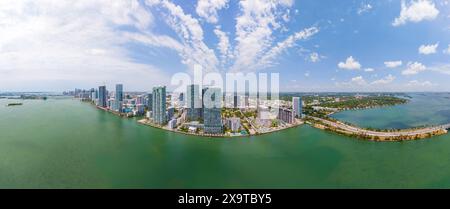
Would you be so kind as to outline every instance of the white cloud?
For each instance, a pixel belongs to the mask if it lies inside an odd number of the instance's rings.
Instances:
[[[132,40],[125,36],[119,28],[125,26],[134,29],[135,33],[140,33],[151,28],[153,24],[153,16],[140,6],[139,1],[132,1],[82,0],[74,2],[62,1],[29,1],[1,0],[0,5],[0,88],[6,89],[11,88],[22,89],[32,85],[36,86],[35,90],[39,89],[48,90],[52,84],[58,83],[61,88],[73,88],[70,83],[82,86],[93,87],[102,82],[110,83],[115,82],[129,83],[128,88],[141,89],[149,89],[151,85],[167,79],[165,73],[151,65],[138,63],[129,57],[130,51],[124,45]]]
[[[357,61],[351,56],[346,59],[345,63],[343,62],[338,63],[338,67],[342,69],[353,70],[357,70],[361,68],[361,64]]]
[[[450,64],[437,64],[435,65],[430,67],[429,70],[431,71],[438,72],[443,74],[450,75]]]
[[[166,22],[178,35],[184,45],[183,50],[180,54],[182,58],[182,63],[188,66],[192,71],[195,64],[203,66],[206,71],[218,71],[217,67],[219,62],[217,57],[215,55],[214,50],[210,49],[204,42],[203,38],[203,30],[198,20],[194,18],[190,15],[185,13],[181,7],[172,3],[173,2],[165,1],[152,0],[150,1],[146,1],[147,5],[154,7],[158,6],[167,10],[167,16],[168,17],[164,18]]]
[[[360,16],[362,13],[368,12],[373,8],[371,4],[367,3],[369,4],[361,4],[360,8],[358,8],[357,12]]]
[[[450,44],[449,44],[447,49],[445,49],[444,48],[443,53],[448,54],[450,55]]]
[[[318,53],[314,52],[310,54],[309,59],[311,62],[316,62],[320,61],[321,58],[320,57]]]
[[[388,61],[384,62],[384,63],[387,68],[394,68],[398,67],[402,65],[402,61]]]
[[[436,44],[426,45],[421,45],[418,50],[419,54],[423,54],[427,55],[436,53],[436,50],[439,44],[437,42]]]
[[[289,22],[290,18],[290,10],[288,9],[287,8],[286,12],[282,17],[282,18],[285,22]]]
[[[351,79],[351,83],[359,85],[363,85],[367,84],[367,83],[363,77],[361,76],[356,76],[358,77],[354,77]]]
[[[237,16],[236,21],[235,31],[236,36],[235,40],[237,44],[234,49],[234,54],[236,59],[232,67],[232,71],[250,70],[254,70],[271,64],[273,56],[278,54],[286,48],[293,46],[293,41],[300,39],[295,37],[301,36],[302,31],[291,36],[283,42],[276,44],[273,43],[274,39],[273,34],[275,30],[281,30],[283,21],[282,17],[287,8],[291,7],[293,3],[293,0],[288,1],[250,0],[239,2],[240,14]],[[254,65],[264,56],[267,58],[261,63]],[[264,53],[268,51],[268,54]]]
[[[240,11],[236,17],[235,34],[234,40],[230,39],[229,35],[218,26],[215,27],[214,32],[218,39],[217,50],[220,55],[220,61],[215,55],[215,51],[209,48],[203,40],[203,30],[197,19],[184,12],[182,8],[169,1],[157,0],[146,0],[147,5],[157,8],[161,11],[165,21],[178,35],[183,48],[179,53],[183,60],[182,62],[192,68],[193,64],[198,64],[215,71],[222,69],[230,71],[254,71],[269,67],[277,64],[276,59],[286,50],[296,45],[296,41],[306,39],[312,36],[320,30],[315,27],[307,28],[297,32],[289,36],[284,40],[277,43],[275,35],[276,32],[283,32],[284,25],[287,15],[289,16],[290,8],[293,4],[292,0],[273,1],[271,0],[252,0],[242,1],[238,2]],[[218,21],[218,17],[217,10],[226,7],[229,1],[220,0],[216,1],[210,0],[198,2],[196,11],[200,17],[204,18],[209,22],[214,23]]]
[[[215,33],[219,40],[218,45],[217,47],[221,54],[222,58],[222,62],[225,63],[228,58],[232,57],[231,47],[230,44],[228,36],[225,32],[221,31],[220,28],[216,28],[215,30],[214,28],[214,33]]]
[[[392,90],[393,84],[392,84],[396,77],[390,74],[385,77],[381,79],[375,80],[371,82],[366,81],[363,76],[357,76],[350,79],[349,81],[345,82],[337,82],[335,83],[336,87],[343,88],[340,90],[347,91],[349,90],[354,91],[384,91],[388,90],[388,91]]]
[[[134,41],[137,42],[152,46],[169,48],[178,52],[181,53],[183,52],[184,48],[183,44],[176,40],[171,37],[164,35],[158,35],[147,32],[140,33],[136,33],[124,32],[122,36]]]
[[[367,82],[362,76],[358,76],[351,78],[351,80],[347,82],[336,82],[335,85],[339,87],[350,88],[357,88],[365,86],[367,86],[368,83]]]
[[[433,82],[427,81],[421,81],[423,82],[416,80],[413,80],[409,81],[406,85],[406,86],[411,87],[429,87],[437,85],[432,83]]]
[[[264,68],[272,66],[276,64],[274,61],[282,52],[289,48],[294,46],[295,42],[299,40],[307,39],[320,31],[316,27],[311,27],[298,32],[290,36],[283,41],[282,41],[278,43],[273,47],[269,49],[266,53],[259,58],[255,65],[251,66],[250,65],[250,69],[255,68],[255,69]]]
[[[310,76],[310,72],[308,71],[304,73],[304,75],[305,77],[309,77]]]
[[[408,4],[406,4],[404,0],[402,0],[400,16],[395,19],[392,24],[394,26],[399,26],[407,23],[408,22],[419,22],[425,20],[431,20],[435,19],[438,15],[440,11],[436,9],[435,5],[432,1],[428,0],[413,0]]]
[[[367,68],[363,70],[366,72],[373,72],[375,70],[372,68]]]
[[[391,83],[395,80],[395,76],[392,76],[390,73],[389,75],[382,79],[377,80],[372,82],[371,84],[377,85],[380,84],[387,84]]]
[[[421,63],[417,62],[411,63],[413,62],[409,62],[406,69],[402,71],[402,75],[413,75],[418,74],[418,73],[426,70],[426,66]]]
[[[207,22],[212,23],[217,23],[218,21],[218,16],[217,11],[227,6],[228,2],[228,0],[199,0],[197,4],[196,11],[196,12],[200,17],[204,18]]]

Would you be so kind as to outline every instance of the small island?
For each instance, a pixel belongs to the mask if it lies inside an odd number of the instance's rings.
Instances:
[[[7,106],[18,106],[23,105],[23,103],[8,103]]]

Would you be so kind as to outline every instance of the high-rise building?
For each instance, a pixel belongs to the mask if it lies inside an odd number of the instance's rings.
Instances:
[[[223,132],[223,128],[221,114],[221,106],[222,96],[221,89],[219,88],[208,88],[207,93],[204,98],[205,106],[203,109],[204,123],[204,133],[209,134],[222,134]],[[210,95],[210,98],[206,98],[209,97]]]
[[[200,118],[204,118],[204,114],[203,116],[204,110],[204,101],[205,103],[204,98],[204,96],[207,91],[208,91],[209,87],[204,87],[202,90],[201,100],[202,106],[202,108],[200,112]]]
[[[95,90],[91,90],[91,99],[92,101],[96,101],[98,98],[98,90],[97,90],[93,89]]]
[[[98,106],[103,107],[107,107],[107,95],[106,86],[99,86],[99,91]]]
[[[153,98],[152,94],[148,94],[147,97],[147,106],[149,111],[153,111],[152,110],[153,101],[152,103],[153,99]]]
[[[234,108],[238,108],[238,98],[237,93],[235,93],[233,99],[233,106]]]
[[[140,104],[136,105],[136,110],[135,115],[144,115],[145,111],[145,106],[143,104]]]
[[[291,123],[289,124],[293,123],[293,111],[290,110],[285,108],[279,108],[278,117],[278,119],[286,123]]]
[[[121,101],[122,102],[124,97],[123,96],[123,85],[121,84],[116,84],[115,100],[117,101]]]
[[[167,114],[168,120],[171,120],[174,116],[175,112],[175,108],[173,107],[168,107],[167,110]]]
[[[301,97],[293,97],[292,100],[292,106],[294,117],[296,117],[301,118],[302,116],[302,102]]]
[[[178,98],[180,106],[184,106],[184,93],[180,93]]]
[[[192,121],[201,120],[202,103],[200,99],[199,92],[199,85],[192,84],[187,86],[186,98],[187,118],[188,120]]]
[[[173,129],[175,129],[177,124],[177,119],[173,119],[169,120],[168,124],[168,128]]]
[[[244,100],[244,105],[247,109],[250,105],[249,100],[249,95],[245,95]]]
[[[145,99],[143,95],[140,95],[136,97],[136,105],[144,105],[145,101]]]
[[[115,94],[115,102],[113,106],[114,106],[113,110],[120,112],[122,111],[123,98],[123,85],[121,84],[116,84],[115,89],[116,89]]]
[[[152,93],[153,99],[152,98],[153,105],[152,103],[153,109],[153,121],[158,124],[162,125],[166,123],[167,122],[166,117],[166,87],[164,86],[153,87],[153,95]]]
[[[230,128],[232,132],[237,132],[239,130],[240,126],[240,118],[236,117],[233,117],[228,119],[228,124],[227,124],[229,128]]]

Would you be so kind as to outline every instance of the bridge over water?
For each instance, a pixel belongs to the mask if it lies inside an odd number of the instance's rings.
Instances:
[[[353,134],[359,136],[365,136],[362,138],[368,138],[372,139],[377,138],[385,138],[393,140],[406,140],[403,138],[425,138],[429,136],[438,135],[447,133],[447,130],[450,129],[450,124],[445,124],[443,125],[426,127],[413,129],[396,130],[388,131],[378,131],[370,130],[352,125],[347,124],[340,121],[333,121],[321,118],[314,117],[310,116],[306,116],[320,122],[331,128],[335,129],[336,132],[344,133],[349,134]]]
[[[448,124],[440,125],[439,127],[443,129],[445,129],[449,130],[450,128],[450,123]]]

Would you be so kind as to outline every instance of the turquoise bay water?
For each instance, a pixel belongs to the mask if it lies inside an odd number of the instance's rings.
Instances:
[[[333,115],[332,117],[365,127],[379,128],[383,129],[388,128],[397,128],[401,129],[421,126],[446,124],[450,123],[450,93],[412,93],[409,95],[413,98],[407,98],[411,101],[405,104],[389,107],[383,107],[370,109],[339,112]]]
[[[397,143],[381,143],[362,141],[318,130],[305,125],[300,127],[262,136],[230,139],[202,138],[173,133],[137,124],[134,119],[123,119],[111,114],[101,111],[90,105],[71,99],[50,99],[46,101],[25,100],[23,106],[5,107],[10,100],[0,100],[0,188],[436,188],[450,188],[450,135],[445,135],[426,140]],[[388,108],[384,110],[379,109],[377,114],[367,110],[355,111],[357,119],[352,118],[344,112],[342,117],[366,125],[383,127],[394,121],[406,126],[411,126],[432,121],[438,123],[450,119],[444,113],[450,109],[448,95],[414,95],[417,103],[412,102],[401,107]],[[424,101],[430,101],[434,104],[426,108],[419,105]],[[417,108],[426,111],[423,115],[412,113]],[[426,118],[427,112],[434,114]]]

